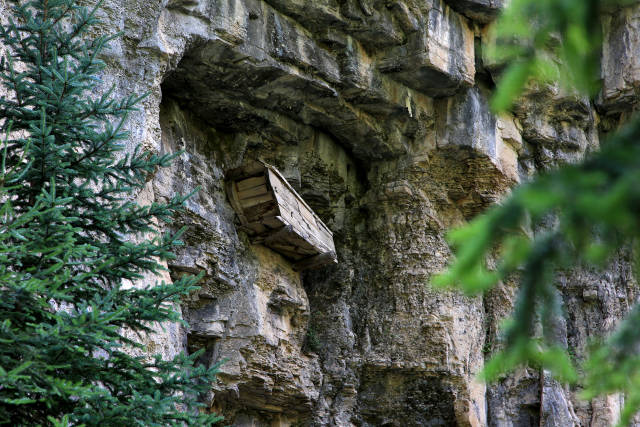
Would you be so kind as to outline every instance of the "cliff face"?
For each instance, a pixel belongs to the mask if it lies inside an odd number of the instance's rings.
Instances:
[[[206,347],[202,364],[227,359],[207,401],[232,426],[332,425],[343,426],[485,426],[603,426],[615,423],[622,396],[584,402],[577,399],[578,390],[565,388],[535,370],[523,370],[490,387],[473,381],[498,339],[498,325],[512,307],[516,284],[508,282],[483,297],[467,298],[455,293],[436,293],[426,285],[431,274],[443,270],[451,253],[443,237],[447,229],[474,216],[536,172],[582,158],[635,105],[640,79],[638,60],[640,5],[603,16],[606,41],[603,51],[603,92],[596,105],[549,86],[530,91],[518,102],[513,114],[494,117],[487,106],[497,67],[483,59],[487,29],[504,1],[500,0],[164,0],[104,0],[100,32],[124,31],[105,54],[108,69],[102,77],[105,87],[114,84],[119,95],[150,92],[139,111],[131,116],[132,146],[141,142],[146,149],[163,153],[186,150],[169,168],[160,170],[138,198],[143,204],[200,188],[174,226],[189,225],[184,245],[169,268],[172,276],[205,269],[204,288],[181,306],[190,330],[171,327],[148,339],[148,351],[166,354]],[[253,245],[240,229],[224,189],[224,173],[258,157],[277,167],[333,232],[340,264],[300,275],[287,259],[260,245]],[[580,359],[589,338],[611,330],[636,298],[627,258],[623,252],[606,271],[576,270],[557,278],[569,317],[558,324],[559,335]],[[0,0],[0,17],[8,7]]]

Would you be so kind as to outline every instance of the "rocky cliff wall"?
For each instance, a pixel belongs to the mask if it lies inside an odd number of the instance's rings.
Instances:
[[[148,150],[165,153],[186,150],[169,168],[160,170],[138,198],[143,204],[200,188],[174,226],[189,225],[186,242],[169,268],[172,276],[204,270],[203,288],[181,306],[190,329],[169,328],[146,340],[149,351],[168,355],[180,350],[207,349],[200,363],[210,364],[226,358],[219,380],[205,400],[231,424],[239,426],[335,425],[354,426],[603,426],[615,423],[622,396],[584,402],[577,399],[578,390],[563,387],[535,370],[523,370],[489,387],[473,379],[499,340],[498,325],[511,309],[516,284],[506,283],[483,297],[467,298],[455,293],[436,293],[426,285],[430,275],[443,269],[451,253],[443,237],[447,229],[474,216],[535,173],[578,158],[599,146],[599,138],[634,109],[640,87],[638,6],[613,11],[602,19],[607,38],[603,51],[603,91],[596,105],[548,86],[527,92],[509,115],[493,116],[487,107],[497,67],[482,60],[487,31],[502,5],[502,0],[208,0],[104,0],[100,33],[124,31],[104,55],[109,67],[101,77],[105,86],[115,84],[117,94],[151,93],[130,120],[131,147],[140,142]],[[262,246],[252,244],[239,226],[224,190],[224,173],[258,157],[276,165],[334,233],[339,264],[303,274],[293,271],[290,261]],[[626,254],[622,254],[606,271],[593,271],[587,266],[558,278],[568,317],[558,332],[579,359],[589,338],[611,330],[636,298]],[[6,5],[0,0],[0,16],[6,17]]]

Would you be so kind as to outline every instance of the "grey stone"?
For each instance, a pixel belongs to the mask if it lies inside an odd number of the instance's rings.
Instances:
[[[499,14],[505,3],[505,0],[445,0],[450,4],[452,8],[462,13],[472,19],[481,23],[487,23],[493,21]]]
[[[144,204],[201,188],[170,227],[190,227],[163,280],[169,281],[188,271],[205,271],[201,290],[183,301],[181,309],[190,327],[171,325],[144,339],[149,352],[169,357],[183,350],[206,349],[199,363],[209,364],[228,359],[205,401],[233,426],[293,425],[386,426],[423,425],[500,426],[615,424],[623,398],[617,395],[582,403],[576,395],[534,369],[521,370],[492,385],[475,381],[487,357],[501,345],[499,325],[513,307],[517,284],[508,280],[481,298],[468,298],[454,292],[436,292],[425,285],[433,273],[443,271],[450,257],[445,231],[477,215],[536,172],[577,161],[599,146],[599,134],[636,106],[637,6],[611,13],[604,21],[603,94],[598,103],[607,120],[600,120],[591,102],[551,86],[529,89],[516,104],[513,113],[497,117],[489,110],[489,78],[501,65],[478,62],[483,68],[477,76],[474,43],[491,43],[481,25],[492,20],[503,2],[486,0],[340,0],[165,0],[158,2],[106,0],[99,15],[105,22],[95,33],[125,32],[103,55],[108,67],[101,77],[105,88],[114,83],[117,94],[150,93],[127,123],[132,135],[127,151],[139,143],[149,152],[168,153],[185,150],[168,168],[159,169],[147,187],[134,197]],[[289,260],[249,240],[239,227],[224,190],[226,172],[258,157],[277,167],[333,232],[340,264],[300,275]],[[622,250],[603,272],[580,267],[557,276],[556,282],[568,318],[554,324],[554,337],[577,357],[584,357],[587,343],[597,333],[610,333],[638,296],[627,253]],[[6,1],[0,0],[0,23],[6,19]]]
[[[640,46],[640,4],[633,4],[629,6],[611,11],[603,17],[603,28],[604,38],[602,56],[602,89],[599,101],[603,109],[608,113],[619,113],[636,107],[638,99],[640,83],[640,60],[636,54]]]

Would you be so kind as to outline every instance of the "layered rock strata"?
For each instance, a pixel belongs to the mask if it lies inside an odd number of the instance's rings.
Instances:
[[[508,282],[480,298],[435,292],[426,285],[431,275],[445,268],[451,253],[444,239],[446,230],[478,214],[536,172],[579,159],[636,106],[640,84],[638,6],[612,11],[604,17],[603,90],[595,105],[549,86],[526,94],[510,114],[494,117],[488,106],[496,68],[484,66],[481,53],[487,30],[503,5],[503,0],[163,0],[158,2],[104,0],[99,33],[123,32],[104,55],[109,67],[101,77],[105,87],[115,84],[117,94],[151,93],[130,120],[131,148],[139,142],[149,151],[165,153],[186,150],[169,168],[159,170],[138,200],[147,203],[200,188],[174,226],[189,225],[184,245],[169,268],[172,276],[205,270],[202,290],[184,302],[182,310],[191,328],[162,331],[148,339],[148,349],[165,354],[206,348],[200,363],[213,364],[225,358],[218,381],[204,398],[211,409],[225,415],[228,424],[240,426],[334,425],[339,426],[493,426],[605,426],[615,422],[622,401],[620,395],[588,402],[578,400],[578,391],[553,382],[543,371],[523,370],[489,387],[474,380],[476,374],[499,341],[498,325],[512,307],[516,285]],[[224,190],[226,172],[258,157],[276,166],[334,233],[339,265],[304,273],[294,271],[290,260],[252,241],[241,231]],[[576,270],[557,279],[568,316],[559,335],[580,359],[589,339],[613,328],[636,298],[627,255],[622,254],[606,271]],[[6,16],[7,5],[0,0],[0,17]]]

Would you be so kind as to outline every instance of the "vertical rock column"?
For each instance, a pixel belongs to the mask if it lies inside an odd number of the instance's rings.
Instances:
[[[370,192],[367,205],[369,219],[366,232],[371,238],[368,248],[368,280],[357,286],[354,297],[359,303],[357,328],[362,344],[362,370],[358,397],[360,416],[368,425],[485,425],[484,386],[474,383],[473,378],[483,363],[482,343],[484,334],[482,300],[463,297],[456,293],[441,293],[430,289],[428,282],[431,275],[443,269],[449,254],[436,206],[424,190],[428,166],[417,157],[402,165],[395,163],[380,164],[374,170],[377,189]]]

